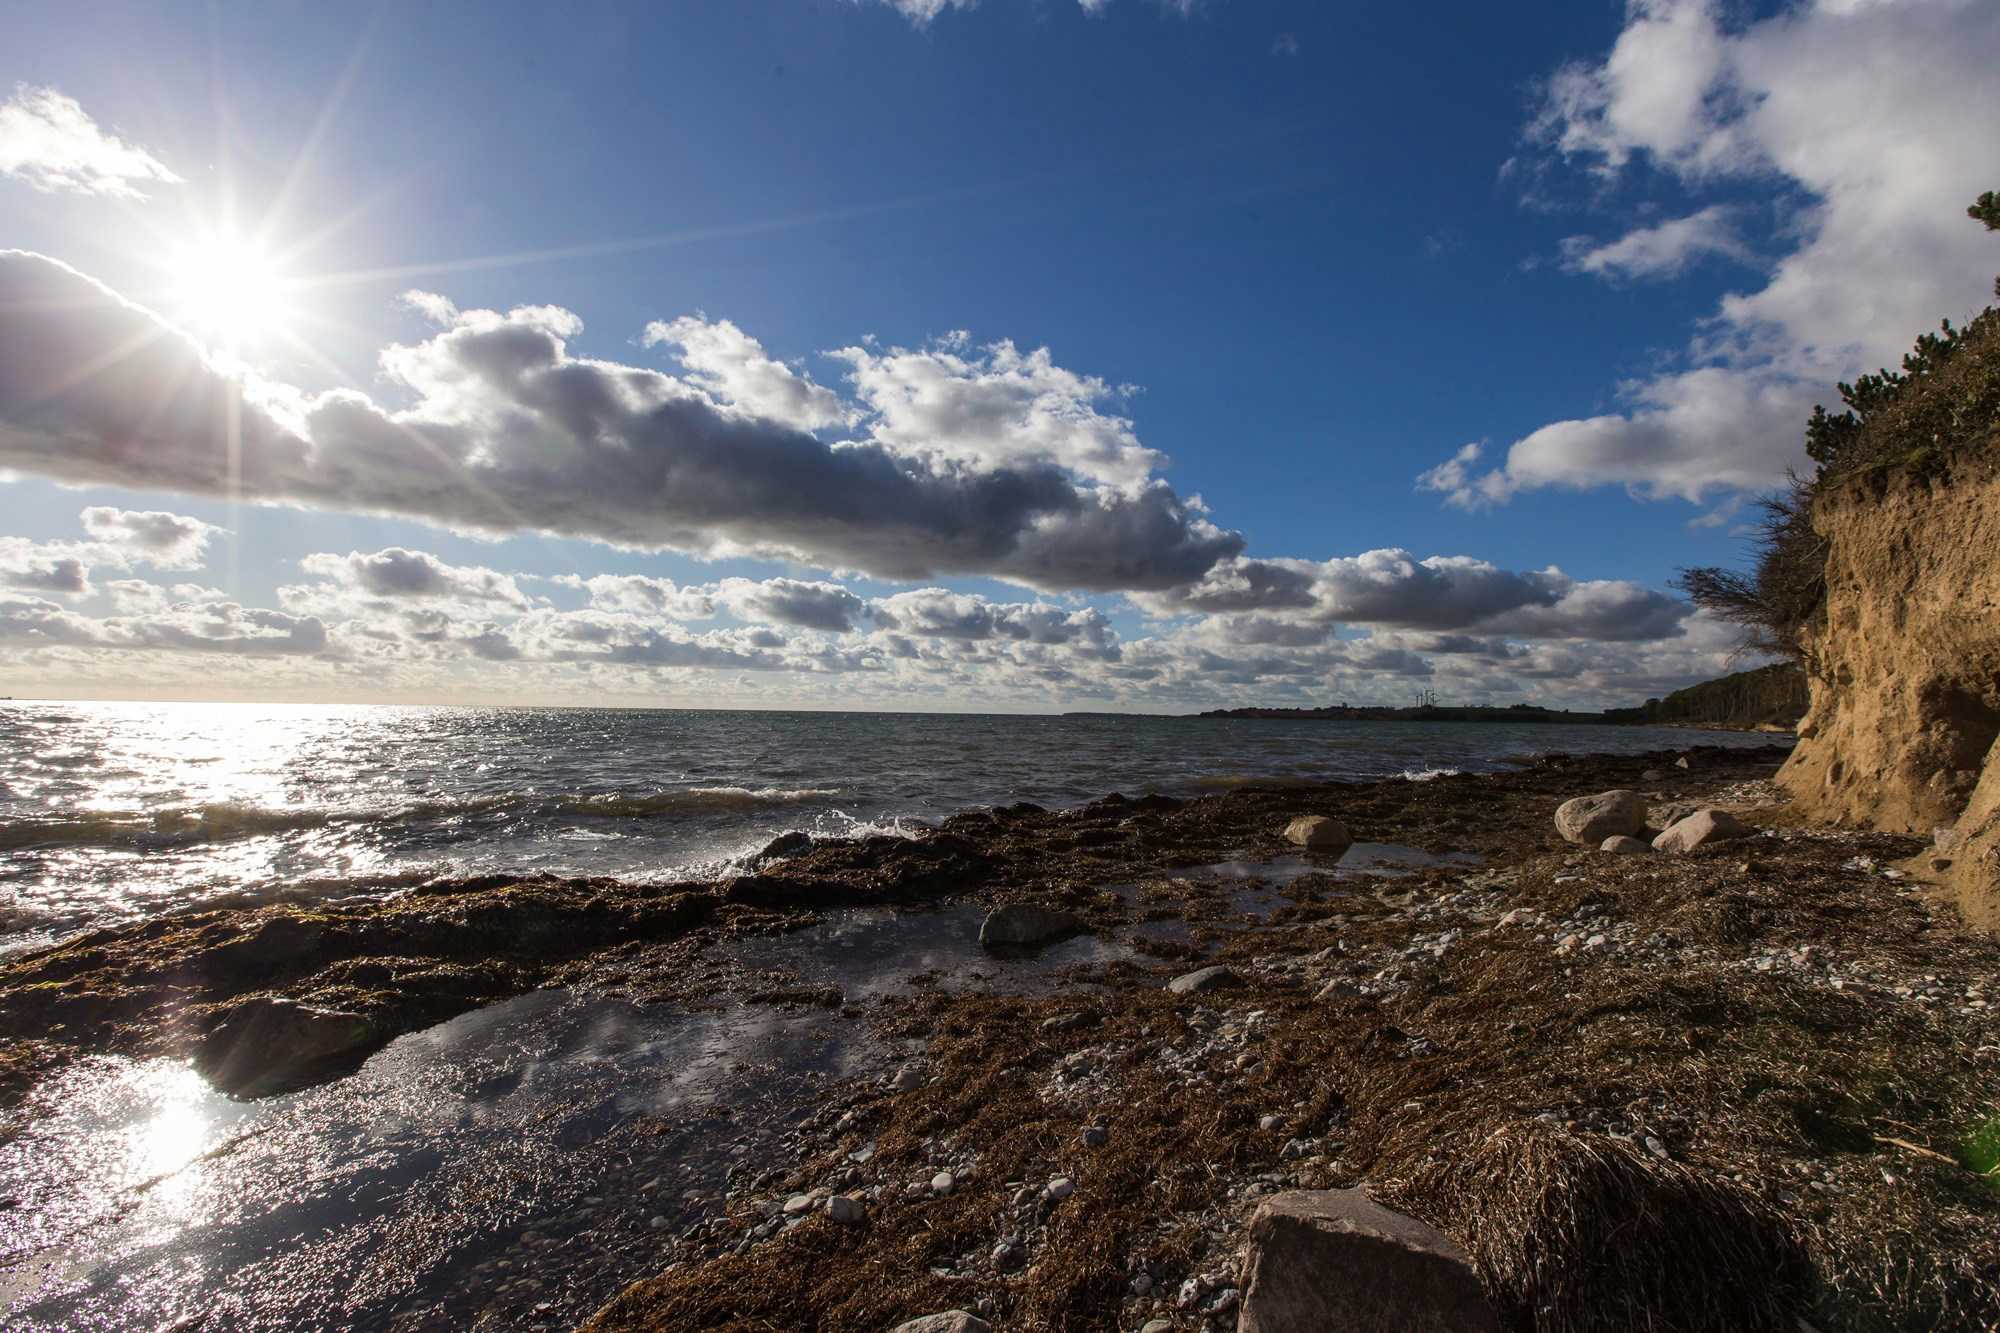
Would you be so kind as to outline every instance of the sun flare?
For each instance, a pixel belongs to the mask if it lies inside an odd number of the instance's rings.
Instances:
[[[230,234],[207,236],[183,248],[174,259],[176,305],[180,319],[218,351],[239,354],[286,330],[291,315],[288,279],[279,264],[256,242]]]

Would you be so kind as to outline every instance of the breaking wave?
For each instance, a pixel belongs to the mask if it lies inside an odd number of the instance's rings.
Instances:
[[[716,786],[638,794],[562,795],[551,800],[517,796],[492,796],[453,800],[425,800],[380,807],[265,806],[226,802],[143,811],[80,811],[70,815],[28,815],[0,819],[0,851],[63,846],[102,846],[157,849],[367,823],[409,824],[507,812],[531,813],[538,808],[591,817],[644,819],[676,815],[723,814],[820,802],[842,795],[841,789]]]
[[[663,814],[744,811],[766,807],[794,805],[827,800],[842,794],[838,788],[751,788],[740,786],[711,786],[659,792],[641,796],[609,794],[560,798],[559,804],[571,812],[599,816],[644,818]]]

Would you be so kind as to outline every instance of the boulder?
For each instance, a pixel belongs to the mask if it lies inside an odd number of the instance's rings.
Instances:
[[[802,831],[792,830],[779,835],[758,852],[750,861],[755,864],[797,856],[812,849],[814,842],[810,835]]]
[[[1168,989],[1175,994],[1189,994],[1242,985],[1242,978],[1226,966],[1217,965],[1200,969],[1176,978],[1169,983]]]
[[[1070,912],[1027,904],[1009,904],[990,911],[981,926],[979,941],[985,947],[1030,946],[1082,931],[1087,927],[1082,920]]]
[[[1620,789],[1572,799],[1559,806],[1555,815],[1555,823],[1560,835],[1570,842],[1585,845],[1599,845],[1608,837],[1635,834],[1646,826],[1647,806],[1644,798],[1630,790]]]
[[[1599,850],[1606,853],[1626,855],[1644,854],[1650,850],[1649,843],[1635,836],[1619,835],[1605,839],[1601,844]]]
[[[896,1326],[891,1333],[990,1333],[991,1325],[986,1321],[965,1311],[954,1310],[921,1317]]]
[[[1658,836],[1658,831],[1668,828],[1680,820],[1704,808],[1698,801],[1681,800],[1666,803],[1649,810],[1649,820],[1656,830],[1651,833],[1641,833],[1634,836],[1643,836],[1649,841]]]
[[[1346,825],[1340,820],[1324,816],[1307,816],[1292,820],[1284,832],[1287,841],[1310,850],[1339,850],[1351,845],[1353,840]]]
[[[1710,844],[1753,836],[1758,831],[1726,811],[1705,808],[1680,819],[1655,838],[1652,844],[1654,850],[1669,852],[1687,852]]]
[[[353,1068],[375,1049],[382,1034],[375,1021],[364,1015],[317,1007],[278,997],[252,996],[235,1004],[203,1038],[192,1055],[197,1070],[219,1089],[236,1098],[253,1099],[297,1090]]]
[[[1305,1333],[1337,1329],[1387,1333],[1391,1330],[1423,1330],[1427,1333],[1499,1333],[1498,1318],[1486,1298],[1467,1253],[1435,1229],[1375,1204],[1361,1189],[1284,1192],[1265,1201],[1252,1216],[1238,1333]]]

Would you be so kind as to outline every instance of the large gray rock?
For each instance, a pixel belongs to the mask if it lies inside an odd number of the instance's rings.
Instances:
[[[1310,850],[1337,850],[1347,848],[1353,840],[1347,826],[1340,820],[1324,816],[1306,816],[1292,820],[1284,832],[1287,841]]]
[[[1242,985],[1242,978],[1226,966],[1217,965],[1208,967],[1177,977],[1169,983],[1169,991],[1178,994],[1189,994]]]
[[[961,1309],[921,1317],[896,1326],[891,1333],[990,1333],[991,1325],[986,1321]]]
[[[1030,946],[1085,930],[1085,922],[1069,912],[1027,904],[1009,904],[990,911],[981,927],[979,942],[984,946]]]
[[[1667,852],[1687,852],[1710,844],[1753,836],[1758,831],[1726,811],[1704,808],[1672,824],[1654,839],[1652,845],[1655,850]]]
[[[814,841],[810,835],[801,831],[794,830],[780,834],[751,858],[752,864],[761,865],[767,862],[795,857],[813,849]]]
[[[238,1002],[204,1037],[192,1056],[197,1070],[214,1085],[235,1098],[253,1099],[303,1088],[355,1067],[378,1045],[381,1034],[375,1021],[364,1015],[317,1007],[282,998],[255,996]]]
[[[1572,799],[1558,807],[1555,816],[1556,829],[1569,842],[1596,847],[1609,837],[1635,834],[1645,827],[1648,806],[1643,797],[1630,790],[1620,789]]]
[[[1498,1333],[1499,1324],[1465,1252],[1435,1229],[1375,1204],[1359,1189],[1332,1191],[1298,1191],[1276,1195],[1264,1202],[1253,1216],[1238,1333],[1320,1333],[1326,1329],[1365,1333]]]

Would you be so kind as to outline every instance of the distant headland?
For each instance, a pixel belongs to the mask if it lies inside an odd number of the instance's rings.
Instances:
[[[1507,706],[1443,706],[1428,700],[1409,707],[1339,705],[1307,708],[1254,707],[1210,710],[1197,715],[1204,718],[1327,721],[1471,722],[1602,725],[1670,725],[1748,730],[1791,731],[1808,706],[1804,674],[1792,663],[1780,663],[1734,674],[1692,686],[1638,706],[1591,712],[1552,709],[1524,703]]]

